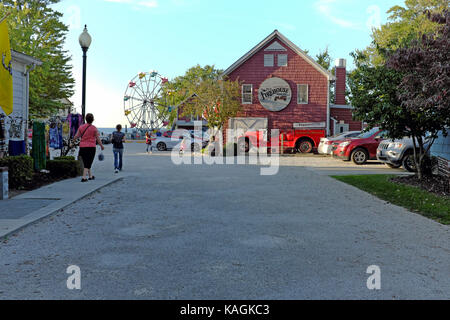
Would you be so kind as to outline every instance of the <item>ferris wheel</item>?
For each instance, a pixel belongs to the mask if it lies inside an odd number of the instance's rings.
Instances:
[[[168,82],[168,79],[163,77],[155,70],[150,72],[141,72],[128,83],[124,96],[124,112],[130,124],[131,128],[135,128],[144,131],[151,131],[159,129],[168,124],[169,115],[170,108],[167,104],[167,98],[162,87]]]

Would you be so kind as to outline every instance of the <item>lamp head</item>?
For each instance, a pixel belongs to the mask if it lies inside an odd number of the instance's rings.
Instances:
[[[79,41],[80,45],[82,48],[87,50],[90,46],[92,41],[92,39],[87,30],[87,25],[85,25],[85,27],[82,33],[79,37]]]

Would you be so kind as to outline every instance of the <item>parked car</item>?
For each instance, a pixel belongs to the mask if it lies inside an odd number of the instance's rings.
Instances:
[[[377,126],[369,131],[362,133],[357,137],[344,140],[333,143],[333,156],[344,160],[348,161],[352,160],[355,164],[359,165],[363,165],[369,160],[377,160],[377,149],[381,141],[385,139],[387,135],[387,131],[381,131]]]
[[[100,138],[103,144],[107,145],[108,144],[112,143],[111,140],[111,135],[103,135],[101,136],[100,137]]]
[[[380,143],[377,150],[377,159],[381,162],[392,168],[399,168],[401,165],[406,170],[410,172],[415,172],[416,168],[414,158],[414,146],[412,138],[404,137],[403,139],[397,140],[385,140]],[[429,143],[425,143],[425,147],[427,147]]]
[[[152,138],[152,145],[156,147],[158,151],[175,150],[180,148],[183,136],[177,137],[173,136],[174,131],[167,131],[158,137]],[[209,141],[206,139],[200,138],[189,132],[185,132],[186,141],[187,140],[191,147],[191,151],[197,152],[206,147]]]
[[[327,154],[332,155],[332,148],[333,142],[346,139],[355,137],[361,134],[361,131],[347,131],[349,132],[345,132],[337,134],[327,138],[321,138],[320,141],[318,148],[318,152],[321,154]]]

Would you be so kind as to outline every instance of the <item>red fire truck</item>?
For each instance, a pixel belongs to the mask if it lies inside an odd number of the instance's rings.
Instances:
[[[272,143],[278,143],[279,150],[282,152],[289,152],[310,153],[320,144],[320,139],[325,137],[325,130],[323,129],[302,130],[292,129],[279,129],[279,136],[268,137],[267,130],[253,131],[247,132],[238,139],[238,147],[241,152],[249,152],[252,147],[261,148],[268,147],[268,152],[272,152]]]

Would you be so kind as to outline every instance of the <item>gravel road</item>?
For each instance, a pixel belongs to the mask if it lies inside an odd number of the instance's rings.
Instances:
[[[24,229],[0,243],[0,299],[450,299],[450,228],[377,199],[352,187],[301,166],[282,166],[276,176],[261,176],[259,166],[206,166],[173,165],[167,156],[141,154],[144,145],[128,145],[122,180],[97,192],[54,215]],[[366,269],[372,265],[380,266],[381,274],[381,290],[368,290]],[[72,265],[79,266],[81,271],[81,290],[68,290],[66,284],[69,275],[65,270]],[[93,167],[97,175],[112,174],[111,157],[107,152],[107,160]]]

